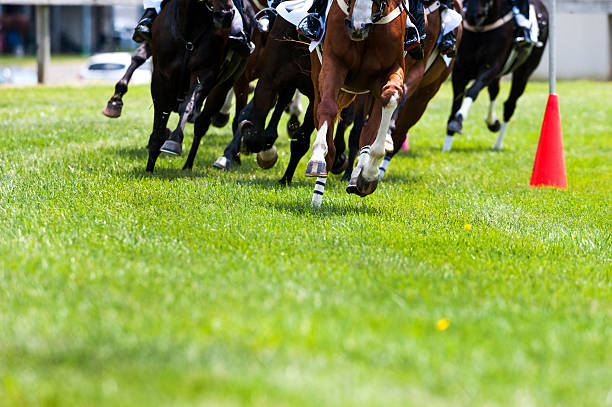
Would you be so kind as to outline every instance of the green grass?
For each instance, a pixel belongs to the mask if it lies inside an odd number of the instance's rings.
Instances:
[[[268,173],[258,169],[251,156],[233,173],[220,173],[210,167],[231,137],[227,129],[211,131],[205,139],[192,174],[180,171],[183,159],[162,157],[154,176],[143,174],[152,112],[148,88],[131,88],[122,119],[111,121],[99,113],[112,92],[111,87],[0,89],[0,405],[134,406],[141,405],[381,406],[608,406],[612,404],[612,83],[575,82],[559,84],[569,190],[533,189],[528,184],[547,95],[546,84],[531,83],[511,125],[504,153],[490,151],[494,138],[484,127],[486,93],[476,103],[452,154],[440,154],[451,91],[446,84],[412,135],[411,152],[393,160],[388,177],[373,196],[363,199],[347,195],[337,177],[330,180],[321,210],[310,208],[313,180],[303,177],[304,159],[290,189],[277,186],[289,156],[287,136],[279,138],[280,163]],[[437,331],[435,323],[445,317],[451,322],[448,331]]]

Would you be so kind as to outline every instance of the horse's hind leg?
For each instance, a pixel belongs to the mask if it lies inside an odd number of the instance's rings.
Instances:
[[[315,128],[313,115],[314,107],[314,103],[310,102],[304,117],[304,121],[298,130],[293,133],[290,146],[291,150],[290,160],[284,175],[279,182],[282,185],[290,185],[298,163],[307,152],[309,147],[311,135]]]
[[[297,90],[292,101],[288,106],[286,112],[290,114],[290,118],[287,124],[287,130],[290,137],[294,139],[294,133],[299,129],[300,125],[299,118],[303,110],[301,99],[302,94]]]
[[[501,125],[499,121],[496,117],[496,110],[495,112],[496,104],[496,99],[500,91],[500,87],[499,80],[494,80],[488,87],[488,91],[490,98],[490,102],[488,111],[485,121],[489,130],[492,132],[499,132]]]
[[[354,108],[356,109],[353,122],[353,126],[349,135],[348,145],[349,149],[349,153],[347,161],[347,167],[341,181],[350,181],[353,170],[355,160],[359,152],[359,141],[361,133],[365,124],[365,108],[362,104]],[[359,99],[358,97],[354,103],[359,103]]]
[[[454,134],[462,131],[462,123],[458,122],[457,115],[463,103],[465,87],[468,85],[469,80],[465,74],[459,72],[456,67],[452,77],[453,97],[453,101],[450,115],[448,120],[446,137],[442,149],[443,152],[449,152],[452,148]]]
[[[143,65],[150,56],[151,55],[150,51],[149,44],[146,42],[139,46],[132,56],[131,60],[131,64],[126,71],[125,75],[115,84],[115,93],[108,102],[103,112],[104,115],[110,118],[117,118],[121,116],[123,104],[122,97],[128,92],[128,85],[131,78],[136,69]]]
[[[168,120],[170,116],[170,108],[167,106],[162,106],[160,102],[156,102],[155,107],[153,130],[150,136],[147,148],[148,148],[149,154],[146,171],[152,173],[154,170],[157,159],[161,153],[160,148],[169,136],[169,130],[166,128]]]
[[[508,98],[504,104],[504,120],[501,126],[501,130],[495,143],[492,148],[498,150],[503,149],[503,144],[509,121],[512,117],[515,111],[517,101],[524,92],[529,78],[537,67],[543,51],[543,48],[537,48],[532,53],[532,54],[523,65],[522,65],[513,73],[511,90]]]
[[[194,136],[191,148],[183,168],[185,170],[191,170],[193,166],[202,137],[205,135],[211,125],[213,116],[219,111],[225,101],[227,94],[231,88],[231,83],[214,88],[207,97],[202,113],[198,115],[194,127]]]

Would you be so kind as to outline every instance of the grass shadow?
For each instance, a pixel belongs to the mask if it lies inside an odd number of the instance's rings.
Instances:
[[[370,215],[380,215],[383,213],[378,209],[362,203],[344,202],[335,202],[324,198],[322,206],[318,208],[312,207],[310,200],[301,202],[291,201],[279,201],[271,203],[267,203],[265,207],[271,207],[278,211],[295,215],[302,216],[306,214],[318,217],[341,216],[361,214]],[[361,199],[368,199],[366,198],[358,198]]]

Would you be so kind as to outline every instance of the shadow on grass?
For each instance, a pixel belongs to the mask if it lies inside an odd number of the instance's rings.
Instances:
[[[358,199],[368,199],[355,197],[355,201],[347,202],[334,202],[330,199],[323,198],[323,202],[321,208],[314,208],[311,204],[310,199],[298,202],[294,201],[288,201],[266,202],[265,207],[271,207],[278,211],[295,215],[302,216],[306,214],[317,217],[341,216],[361,214],[370,215],[379,215],[383,213],[380,210],[358,201]]]

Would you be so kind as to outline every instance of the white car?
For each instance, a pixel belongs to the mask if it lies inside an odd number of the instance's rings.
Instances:
[[[89,58],[85,66],[81,68],[79,76],[81,80],[116,81],[122,78],[125,72],[131,63],[131,54],[124,52],[118,52],[114,53],[105,53],[97,54]],[[135,71],[131,79],[130,84],[136,85],[143,84],[147,84],[151,82],[151,72],[152,66],[150,58],[139,68]]]

